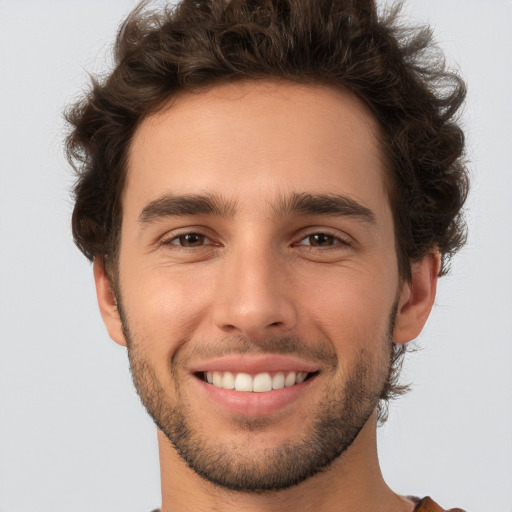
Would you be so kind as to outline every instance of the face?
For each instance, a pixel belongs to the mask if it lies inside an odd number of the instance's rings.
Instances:
[[[247,491],[284,488],[298,483],[325,468],[349,448],[375,409],[388,374],[395,315],[401,295],[391,211],[385,188],[385,173],[376,138],[376,124],[362,103],[350,94],[327,88],[275,82],[225,84],[200,94],[182,94],[168,108],[146,119],[138,128],[130,151],[119,255],[117,299],[123,330],[117,341],[127,343],[135,385],[149,413],[183,459],[198,474],[225,488]]]

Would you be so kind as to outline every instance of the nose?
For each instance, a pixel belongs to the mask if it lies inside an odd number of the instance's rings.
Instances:
[[[226,333],[244,335],[251,339],[256,339],[271,335],[282,335],[290,331],[296,326],[297,316],[293,301],[293,292],[289,275],[285,268],[286,262],[263,249],[258,251],[254,247],[250,250],[244,250],[234,251],[231,257],[225,259],[223,263],[223,272],[218,274],[216,287],[215,303],[213,307],[213,320],[217,327]]]

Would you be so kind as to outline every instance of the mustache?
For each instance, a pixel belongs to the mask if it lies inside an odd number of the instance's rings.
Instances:
[[[174,355],[171,362],[173,367],[186,367],[192,361],[219,358],[225,356],[268,354],[285,355],[292,355],[308,361],[313,361],[325,366],[337,367],[338,361],[338,356],[332,345],[325,340],[313,342],[304,340],[294,336],[276,336],[253,340],[243,336],[233,336],[228,338],[191,345],[186,342]]]

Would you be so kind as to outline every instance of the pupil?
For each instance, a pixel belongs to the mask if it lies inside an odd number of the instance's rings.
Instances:
[[[191,247],[192,246],[197,246],[202,244],[204,240],[204,236],[199,234],[193,233],[189,234],[188,234],[181,237],[181,242],[183,246]]]
[[[332,244],[332,236],[324,234],[315,234],[310,237],[310,241],[311,245],[315,246],[330,245]]]

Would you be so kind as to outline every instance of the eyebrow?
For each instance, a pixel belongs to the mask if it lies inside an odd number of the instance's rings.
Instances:
[[[295,193],[288,197],[283,197],[278,204],[276,210],[277,215],[287,215],[297,213],[315,215],[346,216],[355,218],[369,224],[376,224],[376,218],[374,212],[353,199],[344,195],[332,194],[317,194]]]
[[[167,217],[202,215],[212,215],[226,217],[234,214],[235,211],[234,204],[212,195],[181,195],[167,194],[150,202],[143,208],[139,216],[139,222],[145,224]]]
[[[369,224],[376,224],[375,215],[373,211],[351,198],[343,195],[333,194],[318,194],[294,193],[289,196],[283,196],[273,208],[274,213],[278,216],[283,216],[295,214],[314,215],[346,216],[355,218]],[[168,217],[203,215],[212,215],[222,217],[233,216],[236,212],[236,203],[228,201],[220,197],[212,195],[181,195],[167,194],[148,203],[142,210],[139,216],[139,223],[147,224],[160,219]]]

